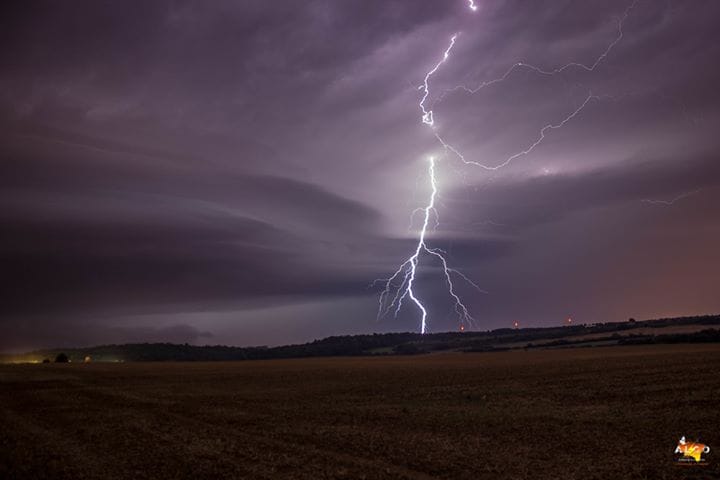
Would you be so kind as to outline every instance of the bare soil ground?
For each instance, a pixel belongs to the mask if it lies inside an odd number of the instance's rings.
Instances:
[[[720,345],[665,345],[377,358],[343,358],[217,363],[167,363],[0,365],[0,478],[5,479],[283,479],[365,478],[370,479],[637,479],[720,478],[720,433]],[[705,442],[712,447],[707,466],[676,466],[673,450],[682,435]]]

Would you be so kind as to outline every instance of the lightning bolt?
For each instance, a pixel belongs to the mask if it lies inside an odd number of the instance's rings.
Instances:
[[[418,296],[414,288],[421,256],[432,256],[441,264],[449,294],[453,301],[455,311],[460,321],[460,331],[465,330],[465,323],[473,327],[475,320],[456,292],[452,276],[458,277],[481,293],[487,293],[468,277],[457,270],[449,267],[445,254],[440,248],[429,248],[426,242],[428,228],[432,217],[438,226],[439,216],[435,206],[439,192],[436,174],[436,159],[430,156],[428,171],[430,183],[430,196],[425,206],[414,210],[411,215],[411,223],[416,214],[422,213],[423,220],[414,251],[389,278],[376,280],[372,283],[383,282],[384,287],[379,297],[378,320],[384,317],[392,311],[396,317],[403,306],[403,301],[408,297],[420,312],[420,333],[425,334],[428,330],[428,309]],[[502,82],[510,76],[516,69],[525,68],[541,75],[557,75],[573,67],[592,72],[609,55],[611,51],[623,38],[623,24],[639,0],[633,0],[618,20],[618,34],[592,64],[572,62],[550,70],[523,62],[514,63],[501,77],[484,82],[474,88],[459,86],[446,90],[427,108],[426,103],[430,97],[430,81],[432,76],[447,62],[460,33],[453,34],[439,61],[426,74],[422,84],[417,88],[423,92],[419,105],[422,123],[433,129],[433,134],[445,151],[454,155],[464,164],[476,166],[489,171],[495,171],[505,167],[518,158],[528,155],[543,142],[549,132],[561,128],[574,119],[594,100],[601,100],[600,96],[589,93],[583,102],[558,122],[547,124],[540,129],[537,138],[520,151],[511,155],[495,165],[487,165],[473,160],[469,160],[456,148],[449,143],[435,130],[434,105],[441,101],[449,93],[459,90],[474,94],[483,89]],[[474,12],[478,7],[473,0],[468,0],[468,8]],[[662,201],[647,201],[653,203],[662,203]],[[679,200],[682,196],[671,202]]]
[[[386,315],[394,308],[394,314],[398,314],[403,304],[403,300],[408,296],[421,312],[420,330],[423,334],[427,332],[427,309],[413,289],[421,254],[426,254],[434,257],[441,263],[448,288],[448,292],[454,302],[454,309],[461,319],[461,325],[467,324],[472,325],[474,320],[456,292],[452,277],[454,275],[458,276],[480,292],[487,293],[466,276],[459,271],[449,267],[441,249],[428,247],[426,243],[427,232],[430,222],[431,215],[437,215],[435,205],[438,193],[437,180],[435,174],[435,158],[430,156],[428,171],[431,189],[429,201],[424,207],[418,210],[423,213],[423,221],[415,251],[395,272],[389,279],[385,279],[385,288],[380,296],[378,318]],[[395,288],[396,282],[400,279],[400,284]],[[394,296],[390,299],[393,289],[395,290]]]
[[[434,126],[433,110],[426,110],[425,103],[430,93],[429,84],[430,77],[435,74],[444,63],[448,60],[450,53],[456,42],[458,34],[456,33],[451,37],[449,46],[446,48],[440,61],[425,75],[423,84],[418,88],[424,91],[424,93],[419,103],[422,113],[422,122],[430,126]]]
[[[578,62],[571,62],[549,70],[543,68],[532,64],[520,61],[515,63],[507,69],[503,75],[497,78],[483,82],[473,88],[464,85],[460,85],[444,90],[435,103],[441,102],[447,94],[460,90],[473,94],[485,88],[504,81],[517,69],[527,69],[535,72],[541,75],[550,76],[556,75],[572,68],[578,68],[592,73],[604,59],[606,59],[612,50],[624,37],[623,27],[632,10],[635,8],[639,0],[633,0],[621,16],[617,19],[617,35],[608,45],[602,53],[598,56],[592,64],[586,64]],[[476,10],[477,8],[472,1],[470,9]]]
[[[438,193],[437,180],[435,174],[435,157],[429,157],[428,175],[430,180],[431,194],[427,204],[423,207],[413,211],[411,218],[420,211],[423,215],[423,221],[414,253],[404,262],[400,266],[389,279],[384,279],[385,287],[380,296],[378,314],[378,318],[382,318],[394,309],[395,317],[399,313],[405,298],[409,297],[421,313],[420,330],[422,334],[427,333],[427,320],[428,312],[426,307],[416,294],[414,287],[421,253],[435,257],[441,264],[448,288],[448,292],[454,303],[454,309],[460,318],[462,330],[466,323],[472,326],[475,320],[456,292],[452,277],[456,275],[482,293],[487,293],[465,275],[449,266],[442,250],[428,247],[426,243],[426,238],[431,216],[433,214],[437,225],[438,216],[435,204]],[[427,109],[425,104],[430,94],[430,79],[448,59],[458,37],[457,33],[451,37],[448,46],[443,53],[441,58],[426,74],[422,84],[419,88],[423,93],[419,105],[422,123],[434,127],[434,118],[432,109]],[[470,0],[470,9],[477,10],[474,1]],[[396,285],[398,279],[400,283]]]
[[[592,100],[599,100],[601,97],[589,93],[583,102],[567,116],[559,122],[555,124],[548,124],[542,127],[536,140],[531,143],[528,147],[508,157],[499,164],[492,166],[486,165],[476,161],[466,159],[463,154],[454,147],[448,143],[437,133],[434,135],[443,147],[454,154],[466,165],[473,165],[489,171],[495,171],[505,167],[518,158],[529,154],[539,145],[543,142],[548,131],[559,129],[576,117]]]
[[[644,199],[640,200],[641,202],[656,205],[661,205],[670,206],[681,200],[698,193],[702,190],[700,189],[695,190],[683,193],[669,200]]]
[[[607,58],[611,51],[622,39],[624,35],[623,28],[625,22],[639,0],[633,0],[624,12],[617,22],[617,35],[600,54],[591,65],[577,62],[570,62],[551,70],[546,70],[542,68],[528,63],[518,62],[512,65],[501,77],[484,82],[474,88],[463,86],[457,86],[444,91],[433,105],[437,104],[450,92],[462,90],[470,94],[474,94],[487,87],[503,82],[518,68],[525,68],[542,75],[551,76],[559,74],[573,67],[582,69],[589,72],[594,71],[603,60]],[[495,171],[505,167],[518,158],[529,154],[545,140],[547,131],[559,129],[579,115],[591,101],[602,98],[589,92],[585,100],[558,123],[545,125],[540,131],[537,139],[526,148],[508,157],[503,161],[493,166],[466,159],[460,151],[447,142],[436,132],[435,137],[446,150],[454,154],[466,165],[473,165],[489,171]]]

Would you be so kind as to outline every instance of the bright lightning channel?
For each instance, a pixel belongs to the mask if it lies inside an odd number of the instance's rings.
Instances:
[[[399,313],[405,298],[409,297],[421,312],[420,330],[422,334],[427,333],[427,309],[415,293],[414,286],[421,253],[433,256],[440,261],[448,287],[448,292],[454,302],[454,309],[461,321],[460,328],[464,329],[465,324],[472,326],[475,320],[470,314],[467,308],[455,291],[452,275],[456,275],[467,282],[478,291],[485,293],[479,286],[462,273],[449,267],[443,251],[437,248],[429,248],[426,243],[427,232],[432,213],[437,224],[438,215],[435,206],[438,190],[435,172],[435,158],[430,156],[428,174],[430,179],[431,193],[430,198],[426,206],[415,210],[410,218],[419,212],[423,212],[423,221],[414,253],[400,266],[390,278],[385,280],[385,287],[379,298],[378,318],[385,317],[394,306],[395,316]],[[423,83],[419,88],[424,92],[419,104],[422,114],[421,119],[423,123],[431,127],[434,125],[433,111],[425,108],[425,103],[430,94],[429,82],[431,78],[448,59],[459,34],[454,34],[451,38],[448,46],[440,59],[431,70],[426,73]],[[390,299],[391,293],[398,279],[402,279],[396,288],[394,296]],[[470,4],[474,11],[474,2]]]
[[[451,51],[455,44],[458,34],[455,34],[451,37],[450,42],[441,59],[425,76],[423,84],[418,88],[424,91],[424,93],[419,103],[422,113],[422,122],[430,126],[434,125],[433,113],[432,110],[426,110],[425,103],[430,93],[429,88],[429,81],[431,76],[435,74],[438,70],[448,59]]]
[[[469,278],[457,270],[449,267],[442,249],[427,247],[426,238],[431,215],[435,216],[435,225],[439,222],[435,204],[438,194],[438,187],[435,172],[436,165],[434,157],[430,157],[428,172],[431,189],[430,199],[426,205],[413,211],[411,218],[418,212],[423,212],[423,222],[414,253],[398,268],[390,278],[377,280],[386,283],[379,299],[378,320],[393,311],[396,317],[403,305],[403,300],[408,296],[421,312],[420,332],[424,335],[428,330],[428,309],[418,297],[414,288],[421,253],[433,256],[441,263],[448,287],[448,293],[453,298],[455,311],[460,319],[460,331],[464,330],[466,323],[472,327],[475,320],[455,291],[452,276],[456,275],[480,292],[487,293]],[[618,34],[602,53],[589,65],[576,62],[568,63],[552,70],[548,70],[523,62],[514,63],[500,78],[484,82],[475,88],[459,86],[444,91],[432,105],[439,103],[446,94],[458,90],[473,94],[485,88],[502,82],[517,68],[526,68],[542,75],[555,75],[573,67],[579,68],[592,72],[609,55],[611,51],[623,38],[623,24],[639,0],[633,0],[618,21]],[[590,102],[602,98],[590,92],[583,102],[559,122],[546,124],[540,131],[536,140],[530,143],[528,147],[508,157],[504,161],[492,166],[471,160],[467,160],[463,154],[447,142],[435,130],[434,135],[443,148],[458,157],[464,164],[476,166],[491,171],[499,170],[518,158],[529,154],[542,143],[549,131],[559,129],[579,115]],[[425,107],[430,94],[429,80],[449,58],[459,34],[455,33],[452,37],[440,60],[426,73],[423,83],[418,89],[424,91],[419,103],[422,123],[434,129],[435,121],[432,107]],[[647,200],[648,203],[664,203],[671,204],[688,195],[683,195],[669,202]],[[473,11],[478,11],[474,0],[468,0],[468,6]]]
[[[426,243],[427,230],[430,222],[431,214],[437,215],[435,207],[438,191],[437,182],[435,174],[435,158],[430,156],[428,172],[431,188],[431,194],[427,205],[419,210],[423,213],[423,222],[414,253],[405,261],[385,283],[385,288],[380,296],[378,318],[387,315],[393,308],[396,316],[399,312],[405,298],[409,297],[421,312],[421,334],[427,333],[427,309],[418,297],[413,289],[420,257],[422,253],[436,257],[442,265],[448,288],[448,292],[454,301],[454,308],[461,320],[461,329],[466,323],[472,326],[474,320],[456,292],[452,278],[453,274],[458,276],[482,293],[487,293],[471,280],[459,271],[449,267],[441,249],[428,247]],[[400,277],[402,279],[396,290],[393,298],[388,302],[395,283]]]

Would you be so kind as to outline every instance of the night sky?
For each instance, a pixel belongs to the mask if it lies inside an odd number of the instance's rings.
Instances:
[[[591,65],[618,35],[618,22],[630,1],[480,0],[474,13],[463,0],[151,1],[8,1],[0,7],[0,260],[2,268],[0,351],[41,347],[153,341],[248,345],[300,342],[337,334],[418,330],[419,311],[407,301],[397,318],[376,319],[379,288],[370,282],[390,276],[415,248],[420,220],[413,210],[426,204],[429,193],[428,157],[437,157],[438,223],[428,235],[428,245],[446,251],[447,261],[488,293],[482,294],[459,281],[456,289],[481,328],[557,325],[570,315],[578,323],[720,312],[720,29],[720,1],[639,0],[623,24],[624,36],[593,71],[573,67],[553,76],[522,69],[472,95],[452,87],[474,87],[501,76],[517,61],[551,70],[573,61]],[[439,266],[426,258],[418,272],[417,289],[428,308],[431,332],[459,328]],[[591,94],[600,96],[560,129],[551,130],[533,152],[494,172],[463,164],[436,141],[435,131],[474,161],[494,166],[533,143],[543,126],[561,121]],[[456,32],[461,32],[448,60],[429,81],[436,129],[421,123],[419,87]]]

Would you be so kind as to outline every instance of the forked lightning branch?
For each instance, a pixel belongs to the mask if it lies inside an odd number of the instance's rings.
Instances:
[[[436,173],[439,159],[429,156],[427,169],[430,186],[430,195],[425,206],[415,210],[422,212],[422,223],[413,252],[389,278],[374,281],[383,283],[384,287],[379,297],[378,320],[392,314],[395,318],[403,308],[410,304],[419,312],[420,318],[419,322],[420,332],[424,334],[429,331],[429,309],[417,291],[417,275],[423,259],[435,260],[441,266],[448,294],[452,300],[454,311],[457,316],[460,330],[475,326],[476,321],[456,291],[453,279],[463,281],[481,293],[487,293],[460,271],[449,266],[444,250],[428,246],[427,239],[431,216],[437,224],[439,216],[436,206],[439,189]],[[459,33],[454,33],[439,60],[425,75],[423,82],[418,88],[422,93],[419,105],[422,123],[432,130],[433,135],[447,154],[444,158],[456,158],[464,164],[490,171],[502,169],[521,157],[528,155],[545,140],[546,136],[553,130],[559,129],[576,118],[593,101],[602,98],[589,92],[584,101],[559,121],[546,124],[528,144],[513,154],[491,165],[469,159],[457,148],[446,141],[436,128],[433,108],[426,105],[432,98],[430,85],[432,78],[450,58],[454,47],[459,40]],[[610,54],[612,50],[623,38],[623,24],[638,0],[634,0],[626,9],[617,22],[617,35],[595,59],[591,64],[572,62],[550,69],[543,68],[521,61],[514,63],[501,77],[484,82],[473,88],[460,85],[444,91],[432,104],[437,104],[449,93],[458,90],[472,95],[483,89],[502,82],[518,69],[526,69],[538,75],[556,75],[574,67],[591,72]],[[475,1],[469,0],[468,7],[473,12],[479,11]]]

